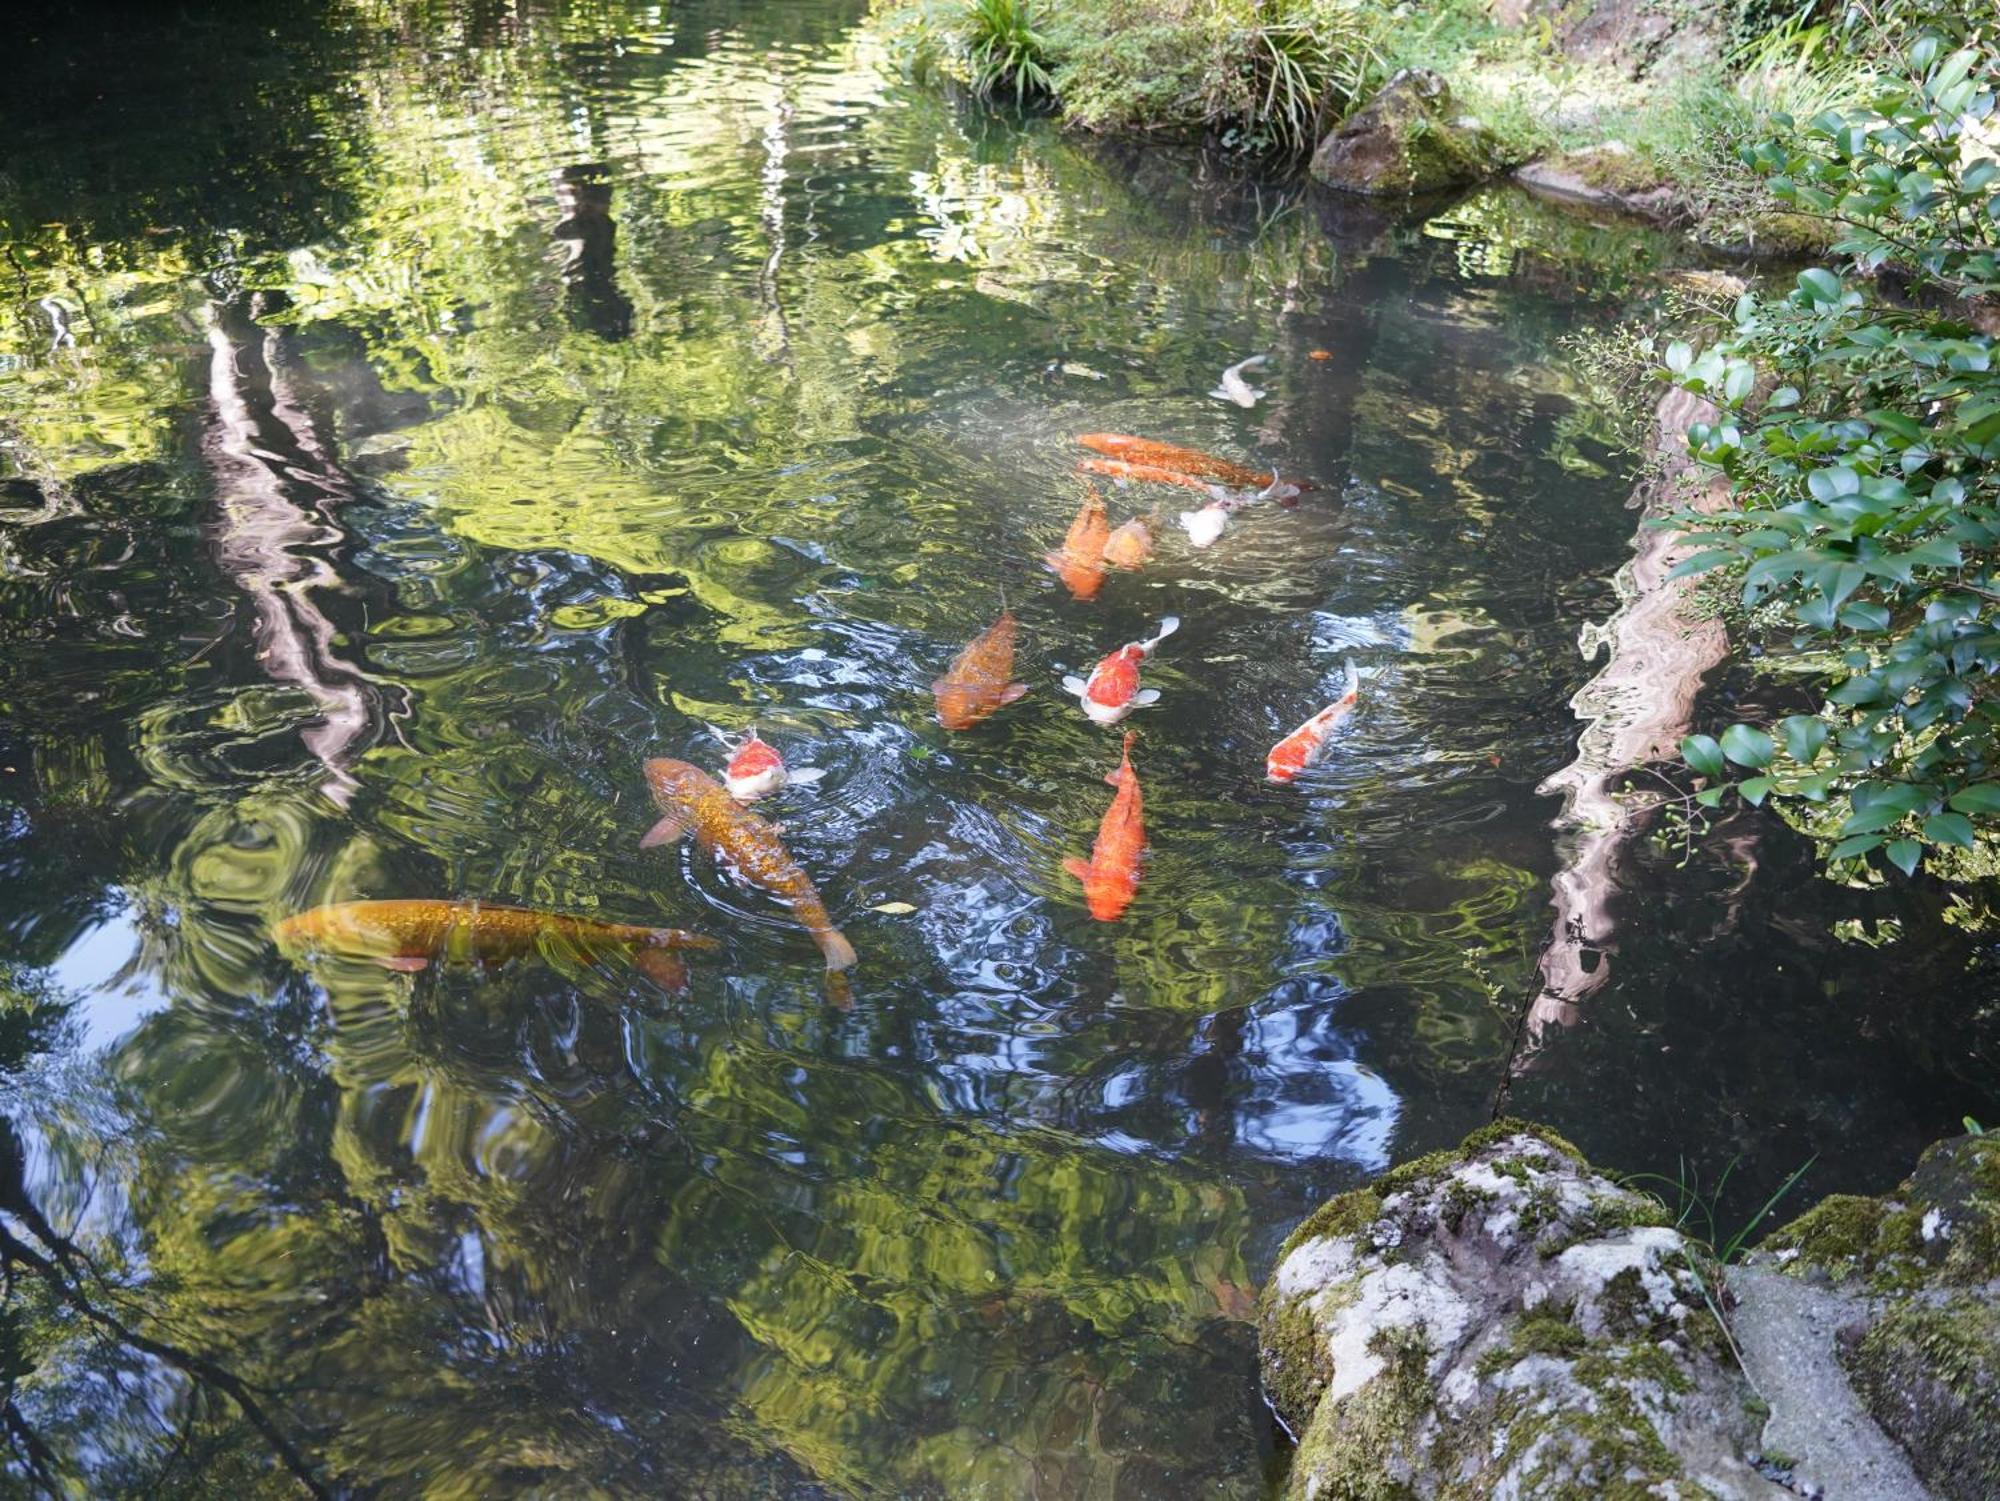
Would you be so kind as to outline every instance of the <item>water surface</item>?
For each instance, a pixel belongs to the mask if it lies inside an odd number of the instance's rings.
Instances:
[[[1996,1093],[1973,898],[1820,883],[1804,843],[1762,815],[1625,865],[1614,966],[1574,1031],[1523,1038],[1562,849],[1536,785],[1574,752],[1579,623],[1604,617],[1632,528],[1626,471],[1563,343],[1675,262],[1671,246],[1490,194],[1400,221],[1184,152],[1083,142],[898,83],[856,3],[497,5],[353,0],[272,27],[259,6],[165,27],[142,14],[43,19],[10,111],[0,510],[0,917],[8,948],[0,1061],[21,1201],[76,1252],[8,1304],[17,1411],[47,1446],[3,1461],[90,1494],[289,1494],[295,1481],[389,1495],[1260,1496],[1282,1455],[1257,1391],[1249,1300],[1286,1228],[1323,1196],[1511,1108],[1543,1117],[1621,1170],[1735,1176],[1739,1214],[1815,1151],[1814,1188],[1886,1186],[1923,1142]],[[450,895],[714,931],[730,943],[674,998],[631,970],[546,958],[412,976],[277,953],[270,926],[318,902]],[[1076,432],[1143,432],[1315,478],[1297,509],[1258,508],[1206,555],[1178,545],[1081,603],[1038,566],[1081,500]],[[718,762],[709,728],[754,725],[826,779],[770,806],[862,956],[850,998],[831,992],[798,928],[692,850],[643,851],[646,755]],[[1117,751],[1058,685],[1171,611],[1185,622],[1147,672],[1165,702],[1135,721],[1154,859],[1123,923],[1094,924],[1060,862],[1088,851]],[[1026,698],[964,736],[938,729],[927,686],[1005,595],[1020,617]],[[1324,773],[1291,790],[1262,784],[1263,751],[1336,691],[1351,654],[1365,694]],[[1223,365],[1266,350],[1269,399],[1249,413],[1206,397]],[[1127,491],[1112,516],[1163,506],[1184,495]]]

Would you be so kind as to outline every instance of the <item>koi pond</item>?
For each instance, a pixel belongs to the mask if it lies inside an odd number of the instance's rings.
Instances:
[[[1575,343],[1693,258],[1671,242],[1490,193],[1400,217],[1175,148],[1085,141],[901,78],[860,2],[316,0],[279,21],[252,3],[46,16],[12,58],[0,194],[0,1066],[9,1485],[75,1495],[1261,1497],[1286,1461],[1255,1372],[1254,1294],[1288,1228],[1326,1196],[1509,1111],[1548,1122],[1608,1168],[1698,1189],[1733,1226],[1807,1162],[1799,1196],[1888,1187],[1923,1145],[2000,1095],[1978,893],[1826,882],[1807,840],[1768,813],[1650,831],[1585,870],[1543,784],[1578,753],[1579,631],[1609,617],[1634,532],[1632,428],[1582,373]],[[329,903],[397,899],[473,902],[712,935],[676,975],[546,934],[503,963],[402,964],[277,941],[280,923]],[[670,756],[717,773],[752,725],[804,780],[758,804],[859,956],[839,978],[786,910],[693,841],[654,846],[645,760]],[[1295,504],[1246,503],[1206,548],[1176,522],[1206,494],[1079,473],[1083,433],[1140,434],[1311,483]],[[1150,846],[1130,908],[1099,922],[1065,863],[1089,858],[1128,728]],[[931,685],[1005,605],[1025,694],[959,731],[942,727]],[[1047,566],[1095,478],[1113,524],[1155,516],[1153,556],[1077,592]],[[1182,622],[1142,668],[1160,702],[1106,729],[1062,685],[1170,614]],[[1270,747],[1341,693],[1353,659],[1359,702],[1292,785],[1265,781]],[[1225,368],[1260,353],[1251,407],[1212,395]],[[1766,688],[1739,674],[1709,687],[1723,711]],[[1588,932],[1550,905],[1582,882]]]

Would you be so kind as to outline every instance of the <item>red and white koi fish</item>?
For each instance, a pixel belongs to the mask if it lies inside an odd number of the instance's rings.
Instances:
[[[1267,781],[1288,785],[1305,770],[1318,762],[1324,754],[1327,739],[1357,704],[1360,682],[1357,669],[1351,658],[1346,662],[1346,687],[1340,697],[1306,721],[1272,748],[1267,757]]]
[[[809,785],[820,780],[825,772],[814,768],[789,769],[776,749],[760,738],[754,725],[744,737],[737,737],[710,725],[711,733],[733,752],[722,777],[730,797],[746,804],[771,795],[791,785]]]
[[[1113,922],[1121,918],[1135,897],[1140,877],[1140,863],[1146,851],[1142,792],[1129,756],[1135,735],[1128,731],[1124,738],[1121,764],[1104,779],[1119,790],[1101,823],[1089,863],[1072,857],[1064,861],[1065,871],[1083,882],[1086,903],[1094,919]]]
[[[1139,687],[1139,665],[1157,649],[1161,642],[1179,628],[1179,617],[1166,616],[1155,636],[1145,641],[1126,644],[1101,659],[1087,681],[1070,674],[1063,679],[1065,690],[1077,694],[1086,715],[1095,723],[1106,726],[1118,724],[1135,709],[1153,704],[1161,697],[1158,691]]]

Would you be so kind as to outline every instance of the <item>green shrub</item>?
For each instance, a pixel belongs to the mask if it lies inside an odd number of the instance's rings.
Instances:
[[[1170,130],[1210,134],[1229,150],[1302,161],[1323,133],[1364,99],[1380,74],[1380,13],[1366,0],[1076,0],[1029,15],[1028,0],[930,0],[914,6],[893,5],[897,46],[916,72],[941,63],[982,94],[1047,95],[1058,100],[1066,121],[1093,130]]]
[[[1803,272],[1787,296],[1741,298],[1731,332],[1699,355],[1679,342],[1666,353],[1671,379],[1719,405],[1720,419],[1690,431],[1694,454],[1729,475],[1739,511],[1673,517],[1702,548],[1677,573],[1740,566],[1745,604],[1780,604],[1796,627],[1790,648],[1827,686],[1821,712],[1683,741],[1687,764],[1714,782],[1698,798],[1710,806],[1732,790],[1754,804],[1776,795],[1830,805],[1836,862],[1881,856],[1910,873],[1932,845],[1972,845],[1978,823],[2000,815],[2000,701],[1992,687],[2000,659],[2000,385],[1992,337],[1974,327],[1962,303],[2000,293],[2000,167],[1979,146],[1995,118],[1996,56],[1988,40],[1957,50],[1934,34],[1918,41],[1865,105],[1823,111],[1804,125],[1779,115],[1785,137],[1743,149],[1781,202],[1826,224],[1858,268],[1893,271],[1912,294],[1893,300],[1820,267]],[[1730,763],[1752,775],[1724,784]]]

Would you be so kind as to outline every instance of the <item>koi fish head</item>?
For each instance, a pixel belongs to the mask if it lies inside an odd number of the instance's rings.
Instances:
[[[788,781],[787,770],[779,753],[753,732],[731,759],[725,771],[724,783],[731,796],[742,802],[749,802],[781,790]]]
[[[689,763],[671,758],[652,758],[645,762],[644,773],[647,784],[656,803],[663,811],[673,811],[685,808],[700,800],[703,793],[714,787],[714,780],[705,772]]]

